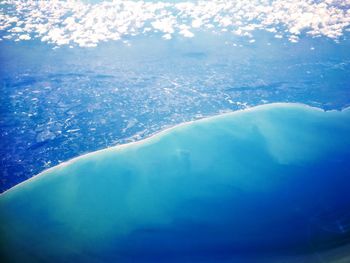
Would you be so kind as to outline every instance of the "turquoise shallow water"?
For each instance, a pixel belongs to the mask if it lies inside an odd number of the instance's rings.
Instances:
[[[350,193],[348,189],[350,181],[350,110],[336,111],[326,111],[297,104],[270,104],[181,125],[139,142],[109,149],[83,156],[49,170],[11,189],[0,196],[1,257],[7,262],[224,262],[282,262],[340,262],[349,259],[348,246],[350,238]]]

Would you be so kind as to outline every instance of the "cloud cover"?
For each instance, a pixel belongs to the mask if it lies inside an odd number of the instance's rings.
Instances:
[[[343,35],[344,31],[350,31],[350,0],[327,0],[323,1],[309,0],[240,0],[232,1],[224,0],[184,2],[177,3],[163,2],[129,1],[114,0],[91,4],[80,1],[62,1],[58,0],[42,1],[5,0],[0,3],[0,33],[1,39],[10,39],[17,41],[38,38],[45,42],[51,43],[57,46],[64,45],[87,47],[93,47],[102,41],[121,40],[127,36],[134,36],[144,34],[159,33],[165,41],[176,35],[184,37],[194,37],[197,31],[222,32],[231,32],[236,35],[253,39],[255,30],[262,30],[270,32],[277,38],[287,38],[292,42],[297,42],[301,35],[305,34],[312,37],[323,36],[337,40]]]

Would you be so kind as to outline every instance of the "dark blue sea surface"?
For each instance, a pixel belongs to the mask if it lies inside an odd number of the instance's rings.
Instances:
[[[350,193],[348,189],[350,178],[350,110],[326,111],[297,104],[271,104],[202,120],[179,126],[142,141],[108,149],[81,157],[51,169],[13,188],[1,195],[0,204],[1,257],[7,262],[318,262],[345,262],[349,261],[350,215]]]

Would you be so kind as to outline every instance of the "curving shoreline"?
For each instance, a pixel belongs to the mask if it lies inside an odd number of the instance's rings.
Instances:
[[[27,183],[29,183],[54,170],[64,167],[82,159],[109,151],[116,151],[124,149],[126,147],[132,146],[145,143],[160,136],[164,135],[172,130],[187,126],[193,124],[191,123],[196,123],[208,121],[219,118],[238,114],[246,112],[255,111],[263,109],[268,109],[272,107],[298,107],[315,110],[322,112],[333,112],[331,111],[340,112],[350,110],[350,107],[340,110],[335,110],[327,111],[317,107],[310,106],[306,104],[298,103],[270,103],[268,104],[259,105],[248,108],[235,111],[207,117],[197,120],[190,121],[178,124],[155,133],[150,136],[137,141],[127,143],[110,147],[95,151],[84,154],[63,162],[55,166],[49,168],[8,189],[1,193],[0,192],[0,197],[8,192],[16,189]]]
[[[272,108],[273,107],[296,107],[319,111],[320,112],[342,112],[350,110],[350,106],[341,110],[332,110],[328,111],[321,108],[311,106],[306,104],[300,103],[286,103],[282,102],[280,103],[272,103],[254,106],[252,107],[235,111],[207,117],[197,120],[190,121],[178,124],[155,133],[150,136],[137,141],[127,143],[113,146],[102,149],[84,154],[63,162],[55,166],[51,167],[28,179],[0,193],[0,197],[8,192],[16,189],[27,183],[29,183],[45,175],[50,172],[64,167],[76,162],[76,161],[109,151],[118,151],[128,147],[141,144],[146,143],[150,141],[168,133],[174,130],[196,123],[204,122],[227,116],[239,114],[247,112],[255,111]]]
[[[350,195],[348,191],[348,173],[350,158],[349,145],[350,117],[348,110],[327,112],[301,104],[278,103],[260,106],[181,124],[163,131],[143,140],[109,148],[78,157],[46,171],[12,189],[0,197],[0,231],[4,236],[0,250],[10,262],[14,260],[30,262],[36,257],[53,258],[54,262],[79,260],[84,261],[90,255],[104,262],[115,262],[118,258],[125,262],[132,260],[153,262],[162,255],[174,256],[177,262],[184,261],[190,253],[196,260],[206,255],[213,260],[222,253],[228,258],[235,258],[241,262],[259,262],[262,254],[269,263],[274,259],[290,257],[291,262],[298,262],[296,258],[307,256],[309,262],[318,262],[314,255],[321,253],[330,259],[345,258],[349,256],[342,248],[347,247],[350,233]],[[18,247],[24,248],[18,253]]]

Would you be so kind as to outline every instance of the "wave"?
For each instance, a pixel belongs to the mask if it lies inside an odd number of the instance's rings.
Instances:
[[[348,212],[350,208],[349,178],[350,150],[350,110],[336,111],[325,111],[299,104],[278,103],[260,106],[245,110],[217,116],[180,125],[141,141],[107,149],[79,157],[44,172],[0,195],[0,217],[1,243],[0,254],[10,262],[34,262],[38,261],[65,262],[113,262],[196,261],[223,262],[234,260],[241,262],[279,262],[287,259],[291,262],[298,262],[307,258],[308,262],[318,262],[320,256],[327,262],[349,258],[350,218]]]

